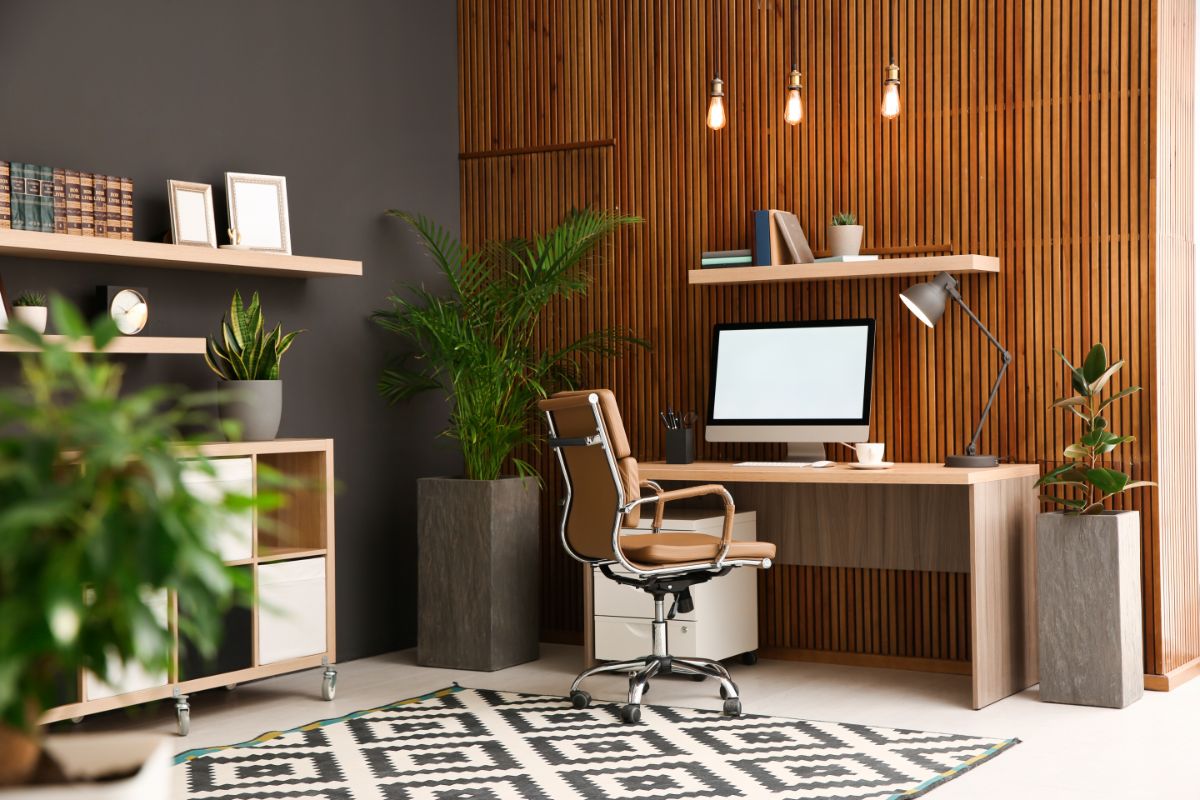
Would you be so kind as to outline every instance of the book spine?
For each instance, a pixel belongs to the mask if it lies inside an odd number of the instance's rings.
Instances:
[[[24,187],[22,207],[23,213],[24,229],[36,232],[41,232],[40,208],[40,170],[36,165],[24,164]]]
[[[94,217],[94,179],[92,173],[80,172],[81,200],[81,236],[95,236]]]
[[[754,210],[754,265],[771,265],[772,261],[771,252],[771,210]]]
[[[753,259],[749,256],[736,256],[734,257],[710,257],[702,258],[701,265],[752,265]]]
[[[82,235],[80,211],[80,175],[77,170],[67,169],[64,172],[65,204],[66,210],[66,234],[77,236]]]
[[[12,222],[13,229],[25,230],[25,189],[24,166],[23,162],[10,162],[10,187]]]
[[[12,228],[11,207],[11,192],[10,169],[9,161],[0,161],[0,228]]]
[[[702,252],[702,259],[739,257],[750,258],[753,256],[752,249],[732,249],[734,250],[714,251],[706,251]]]
[[[54,207],[54,173],[53,168],[46,166],[39,166],[39,173],[40,177],[39,216],[42,232],[51,233],[55,232]]]
[[[123,239],[122,205],[121,200],[121,178],[114,176],[106,176],[107,194],[106,202],[107,220],[107,237],[113,239]]]
[[[94,236],[102,238],[107,238],[107,180],[105,175],[93,174],[93,214]]]
[[[53,218],[53,232],[66,235],[67,229],[65,193],[65,170],[61,168],[53,168],[53,196],[52,200]]]
[[[121,185],[120,194],[121,222],[122,220],[121,239],[133,240],[133,180],[128,177],[122,177],[120,181]]]

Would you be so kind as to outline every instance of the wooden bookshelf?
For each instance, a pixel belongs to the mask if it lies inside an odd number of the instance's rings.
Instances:
[[[4,229],[0,229],[0,256],[32,258],[63,261],[98,262],[144,267],[305,278],[327,276],[362,276],[362,261],[311,257],[247,250],[234,250],[182,245]]]
[[[941,272],[960,273],[1000,273],[999,258],[972,254],[955,255],[893,258],[881,258],[877,260],[849,262],[831,262],[766,266],[727,267],[688,270],[688,283],[698,285],[750,284],[784,282],[889,277],[933,275]]]
[[[201,337],[117,336],[104,351],[109,354],[162,354],[195,355],[204,353],[206,340]],[[33,348],[10,334],[0,334],[0,353],[30,352]],[[90,339],[81,339],[68,348],[75,352],[92,353],[96,351]],[[46,340],[59,343],[64,342],[66,337],[59,335],[45,335]]]

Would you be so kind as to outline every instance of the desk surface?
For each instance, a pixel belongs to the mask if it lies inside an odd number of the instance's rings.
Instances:
[[[664,462],[644,462],[639,464],[640,478],[652,480],[728,483],[745,482],[792,483],[968,485],[1040,475],[1040,468],[1034,464],[1003,464],[997,467],[976,469],[954,468],[932,463],[898,463],[890,469],[878,470],[855,469],[844,463],[824,468],[802,467],[739,467],[730,462],[697,461],[690,464],[668,464]]]

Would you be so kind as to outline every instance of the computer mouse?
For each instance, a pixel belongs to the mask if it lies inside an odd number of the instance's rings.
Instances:
[[[821,460],[812,462],[811,466],[815,468],[823,468],[835,466],[835,462],[827,460]]]

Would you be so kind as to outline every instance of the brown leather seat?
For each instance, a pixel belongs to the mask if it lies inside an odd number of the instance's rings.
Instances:
[[[630,560],[649,567],[654,567],[695,562],[710,562],[715,560],[721,549],[722,541],[720,537],[699,533],[663,531],[656,534],[623,535],[620,539],[622,550]],[[776,547],[773,543],[756,541],[731,541],[727,559],[775,559]]]

